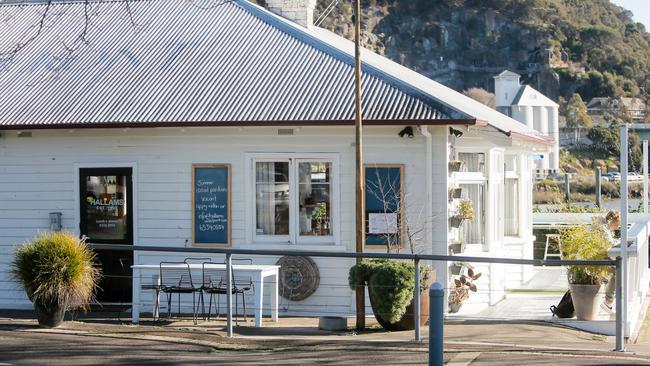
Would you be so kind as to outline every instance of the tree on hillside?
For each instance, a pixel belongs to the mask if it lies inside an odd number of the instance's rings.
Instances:
[[[580,138],[580,133],[582,128],[589,128],[592,124],[592,120],[587,111],[586,106],[579,94],[574,93],[568,102],[563,105],[561,109],[562,114],[566,119],[566,126],[574,129],[574,141],[576,145]]]
[[[489,92],[482,88],[474,87],[464,91],[463,94],[479,102],[492,108],[496,108],[496,98],[494,94]]]

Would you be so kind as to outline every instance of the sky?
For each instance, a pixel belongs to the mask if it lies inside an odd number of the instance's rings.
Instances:
[[[633,12],[635,21],[643,23],[645,25],[646,29],[650,30],[650,1],[646,0],[612,0],[612,2],[629,10]]]

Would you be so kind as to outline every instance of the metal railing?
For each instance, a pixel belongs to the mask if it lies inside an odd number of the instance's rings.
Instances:
[[[623,312],[618,309],[624,309],[622,293],[622,261],[620,257],[615,260],[594,260],[520,259],[448,255],[416,254],[367,253],[332,252],[301,250],[268,250],[221,248],[187,247],[139,246],[104,244],[89,244],[94,250],[107,250],[170,253],[181,253],[222,254],[226,256],[226,272],[230,274],[232,255],[279,256],[303,256],[327,258],[345,258],[352,259],[361,258],[405,260],[410,260],[414,262],[415,275],[413,300],[414,308],[414,337],[417,342],[422,341],[420,325],[420,310],[419,306],[421,293],[420,284],[420,261],[464,262],[506,264],[556,267],[575,265],[602,266],[614,266],[616,270],[616,351],[624,351],[624,343]],[[232,310],[232,284],[228,280],[227,287],[226,311],[227,315],[226,328],[228,337],[233,337]],[[430,338],[434,336],[430,334]]]

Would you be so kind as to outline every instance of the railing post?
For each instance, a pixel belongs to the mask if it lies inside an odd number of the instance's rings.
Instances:
[[[615,272],[616,292],[616,314],[615,312],[616,320],[616,347],[615,351],[621,352],[625,351],[624,334],[623,311],[623,288],[622,283],[623,279],[622,266],[622,259],[619,255],[616,258]]]
[[[421,318],[420,303],[420,295],[421,291],[420,286],[420,259],[416,257],[414,260],[414,269],[415,273],[414,280],[414,286],[413,305],[414,303],[413,311],[414,311],[413,315],[415,336],[415,342],[421,342],[421,335],[420,322]]]
[[[429,366],[442,366],[444,362],[444,292],[443,287],[440,283],[436,282],[431,287],[429,291],[430,308],[429,331]]]
[[[600,208],[601,206],[601,197],[602,193],[601,184],[601,172],[600,167],[597,167],[595,171],[595,190],[596,206]]]
[[[226,253],[226,273],[227,281],[226,279],[227,291],[226,297],[227,299],[227,337],[233,337],[232,318],[232,266],[231,253]]]

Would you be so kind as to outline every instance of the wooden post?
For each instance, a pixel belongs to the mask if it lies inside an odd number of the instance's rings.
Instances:
[[[565,173],[565,182],[564,187],[565,199],[567,203],[570,203],[570,180],[569,173]]]
[[[361,73],[360,50],[360,19],[361,15],[360,6],[360,0],[355,0],[355,7],[354,15],[355,27],[355,138],[356,162],[356,253],[363,253],[365,241],[365,202],[364,198],[365,188],[365,183],[362,148],[362,127],[361,104]],[[360,330],[365,328],[365,291],[363,286],[356,289],[356,328]],[[363,259],[357,258],[357,264]]]
[[[601,206],[601,168],[597,167],[595,171],[595,200],[596,206],[600,208]]]

